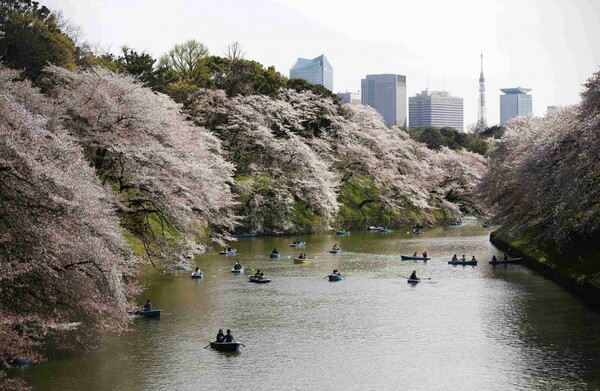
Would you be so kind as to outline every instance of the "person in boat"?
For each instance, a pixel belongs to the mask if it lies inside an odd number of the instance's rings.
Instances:
[[[231,333],[230,329],[227,329],[225,336],[225,342],[233,342],[235,341],[233,335]]]
[[[412,273],[409,278],[410,279],[415,280],[419,279],[418,278],[416,274],[416,272],[414,269]]]
[[[475,261],[477,261],[474,255],[473,254],[471,261],[477,262]]]
[[[238,262],[240,261],[236,262],[236,263],[233,268],[235,269],[233,270],[240,270],[242,269],[242,265]]]
[[[497,258],[494,254],[491,261],[493,262],[497,262]]]
[[[297,257],[300,259],[305,259],[305,255],[306,254],[302,253]]]
[[[151,299],[148,299],[144,306],[144,311],[152,311],[152,304],[150,300]]]
[[[464,254],[463,254],[461,258],[461,261],[464,261],[462,262],[466,261],[466,258]]]
[[[264,273],[261,272],[259,276],[257,277],[261,280],[262,280],[266,278],[264,274]]]
[[[336,275],[340,275],[340,273],[338,269],[334,269],[332,274]]]
[[[333,247],[333,250],[338,250],[339,248],[339,247],[337,243],[335,243]]]
[[[260,274],[261,276],[261,271],[258,269],[255,274],[254,276],[255,278],[259,278]]]
[[[272,254],[279,254],[278,250],[275,248],[274,248],[272,252]]]
[[[417,257],[418,255],[417,256],[417,251],[415,251],[413,255],[413,257]]]
[[[201,272],[199,268],[200,267],[196,267],[194,272],[193,274],[197,276],[201,274]]]
[[[504,253],[504,260],[508,260],[508,257],[506,253]]]
[[[428,251],[424,251],[422,254],[423,257],[426,258],[427,258],[428,253],[426,252]]]
[[[223,329],[219,329],[218,333],[216,337],[215,341],[221,343],[225,341],[225,336],[223,332]]]
[[[452,258],[453,263],[454,261],[458,261],[458,259],[457,254],[454,254]]]

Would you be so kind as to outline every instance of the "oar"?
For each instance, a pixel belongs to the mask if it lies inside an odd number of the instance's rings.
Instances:
[[[204,349],[205,349],[210,346],[210,342],[208,345],[203,348]]]
[[[240,343],[241,346],[246,347],[246,345],[242,343]]]

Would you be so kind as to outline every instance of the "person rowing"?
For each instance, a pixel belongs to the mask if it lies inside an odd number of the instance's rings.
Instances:
[[[215,341],[219,343],[225,342],[225,336],[223,332],[223,329],[219,329]]]
[[[240,270],[242,269],[242,265],[241,265],[238,260],[234,266],[234,270]]]
[[[278,250],[275,248],[274,248],[272,252],[272,254],[279,254]]]
[[[415,270],[414,269],[412,273],[409,278],[409,279],[414,280],[418,280],[418,278]]]
[[[423,258],[427,258],[428,253],[426,252],[428,251],[424,251],[422,254]]]
[[[459,260],[457,256],[457,254],[454,254],[452,258],[453,263],[454,262],[457,262]]]

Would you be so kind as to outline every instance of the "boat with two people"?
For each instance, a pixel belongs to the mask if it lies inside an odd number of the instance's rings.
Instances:
[[[225,352],[233,352],[238,351],[242,343],[235,341],[234,337],[229,329],[227,330],[227,334],[223,334],[223,330],[220,329],[215,340],[210,342],[205,348],[209,346],[213,349],[218,351]]]
[[[249,278],[249,282],[258,283],[270,283],[271,281],[270,279],[266,278],[265,274],[262,272],[260,270],[257,270],[255,274],[248,277]]]
[[[234,248],[228,247],[230,246],[225,246],[223,250],[218,253],[221,255],[231,255],[235,254],[237,250]]]
[[[294,242],[290,244],[290,247],[304,247],[306,243],[307,242],[302,242],[298,240],[294,241]]]
[[[496,264],[510,264],[521,263],[522,259],[523,258],[508,258],[507,254],[504,254],[504,258],[503,259],[499,259],[494,255],[490,261],[489,260],[489,264],[495,265]]]
[[[329,281],[333,282],[334,281],[340,281],[344,279],[344,278],[341,274],[338,269],[334,269],[332,273],[328,277]]]
[[[345,229],[336,231],[336,235],[350,235],[350,232],[349,228],[347,228]]]
[[[421,260],[426,261],[431,259],[428,255],[427,251],[424,251],[421,256],[418,256],[416,251],[412,256],[405,255],[401,255],[401,259],[404,260]]]
[[[301,253],[298,257],[294,258],[294,263],[300,264],[309,263],[310,263],[312,259],[308,257],[305,253]]]

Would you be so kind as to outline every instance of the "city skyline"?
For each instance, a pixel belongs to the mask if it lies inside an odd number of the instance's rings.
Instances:
[[[81,26],[87,40],[98,43],[115,54],[123,44],[158,57],[187,39],[196,39],[206,45],[212,54],[223,55],[228,44],[238,40],[247,58],[275,68],[284,76],[298,56],[314,57],[324,53],[335,68],[334,91],[359,91],[361,78],[368,74],[401,74],[407,76],[407,95],[411,96],[425,89],[450,91],[464,98],[465,129],[477,122],[480,53],[483,48],[487,96],[488,125],[499,124],[499,94],[492,92],[509,85],[527,85],[536,91],[533,113],[544,116],[547,107],[578,103],[583,82],[600,68],[600,47],[593,42],[600,33],[600,1],[582,0],[574,4],[558,0],[484,0],[480,2],[427,0],[417,3],[406,0],[390,4],[383,0],[374,0],[366,4],[340,1],[316,2],[296,0],[210,1],[174,0],[170,2],[133,0],[124,1],[102,0],[79,2],[72,0],[41,0],[42,4],[62,13],[70,22]]]

